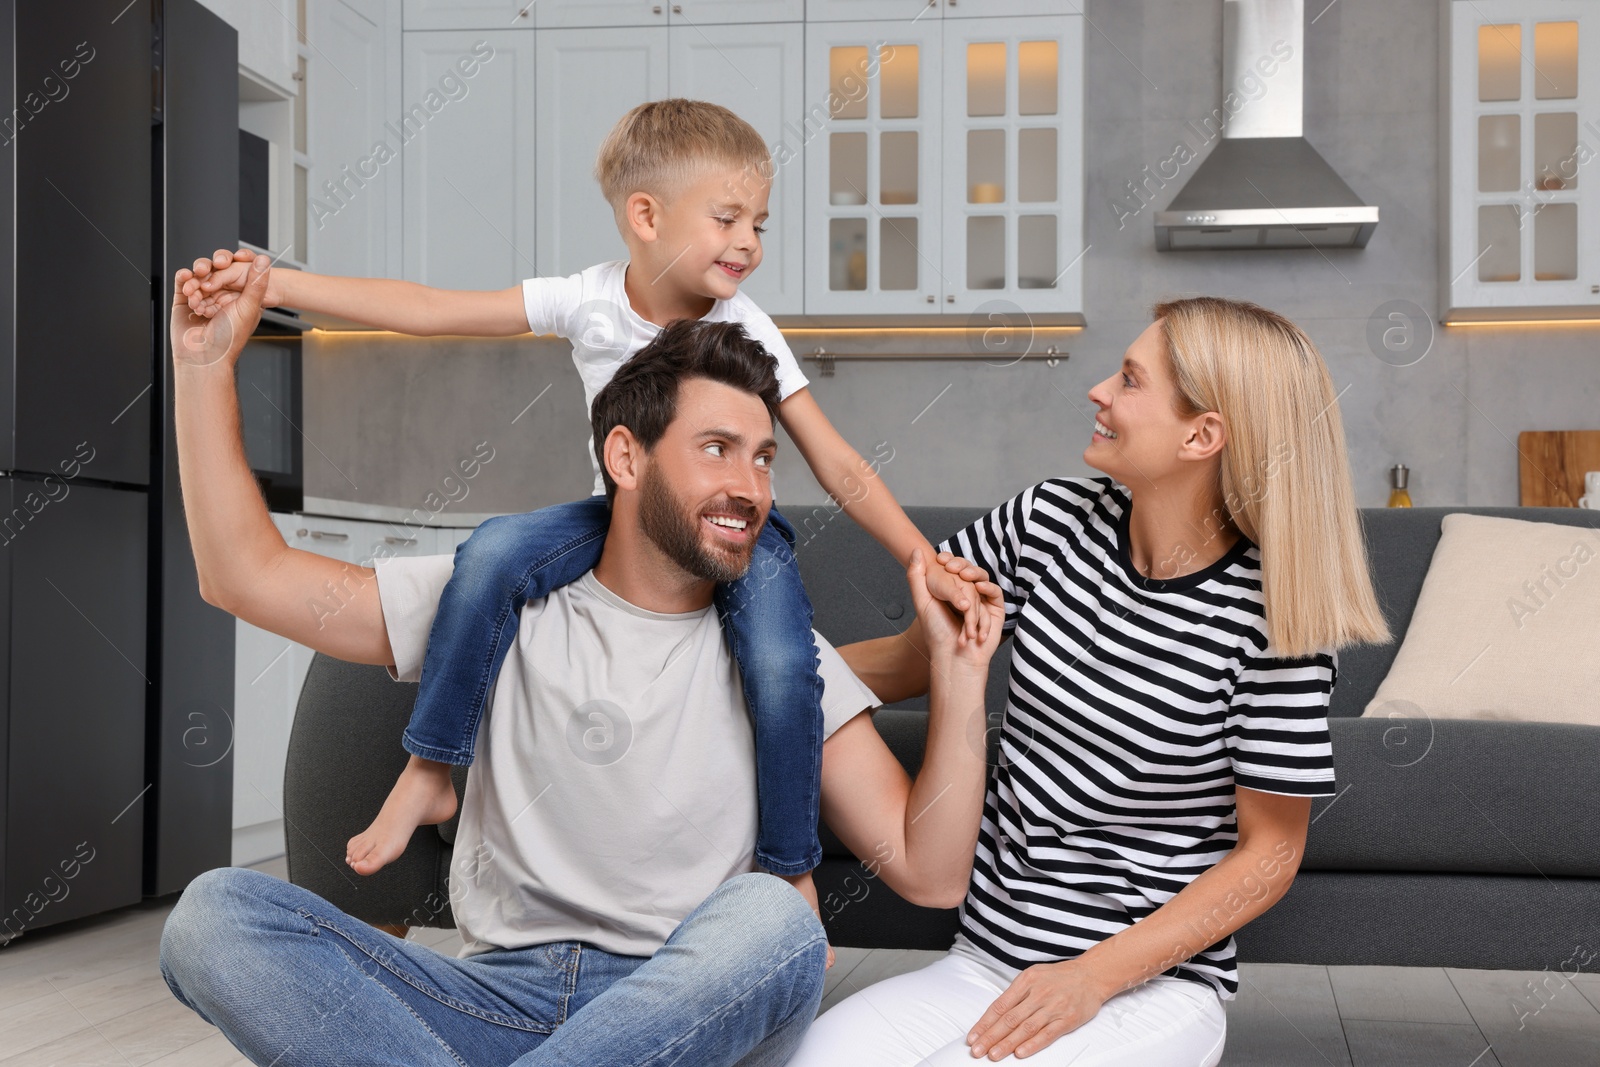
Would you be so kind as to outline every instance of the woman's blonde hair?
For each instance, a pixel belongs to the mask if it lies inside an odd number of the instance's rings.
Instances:
[[[1265,615],[1270,643],[1279,656],[1304,656],[1326,647],[1387,642],[1391,636],[1374,594],[1363,533],[1355,503],[1337,397],[1325,363],[1310,338],[1289,319],[1252,303],[1213,297],[1196,297],[1157,304],[1153,313],[1161,325],[1177,387],[1179,414],[1187,417],[1214,410],[1226,422],[1227,442],[1220,455],[1219,488],[1229,519],[1260,548]]]
[[[597,155],[595,176],[620,222],[627,199],[635,192],[644,192],[668,202],[712,165],[740,169],[740,177],[730,189],[731,194],[748,194],[755,186],[770,183],[775,173],[770,152],[757,130],[729,109],[705,101],[671,98],[639,104],[619,120],[604,140]]]

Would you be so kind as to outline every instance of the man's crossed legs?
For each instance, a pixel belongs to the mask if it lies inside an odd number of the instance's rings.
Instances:
[[[440,1067],[566,1064],[648,1065],[781,1064],[788,1060],[817,1012],[824,980],[826,942],[823,929],[801,896],[788,883],[766,874],[742,874],[724,883],[684,920],[654,957],[618,956],[578,942],[560,942],[457,959],[375,930],[309,891],[259,872],[227,867],[205,873],[188,886],[166,923],[161,946],[161,970],[177,998],[216,1026],[255,1063],[265,1065]]]

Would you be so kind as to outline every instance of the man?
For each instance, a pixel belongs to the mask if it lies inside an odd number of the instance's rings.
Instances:
[[[221,868],[196,878],[173,911],[162,941],[162,969],[176,996],[215,1024],[255,1062],[281,1064],[783,1063],[820,1003],[826,943],[817,915],[787,882],[754,871],[755,811],[753,744],[738,677],[711,606],[714,575],[738,573],[769,510],[775,385],[770,356],[728,325],[688,322],[672,326],[615,381],[634,395],[594,406],[617,414],[595,433],[615,493],[604,552],[594,572],[527,606],[484,722],[462,809],[450,894],[469,949],[456,960],[374,930],[306,891],[257,872]],[[212,320],[193,318],[178,294],[172,313],[180,474],[202,595],[245,620],[344,660],[389,665],[398,678],[418,670],[438,597],[450,573],[450,557],[386,560],[376,571],[289,549],[272,525],[243,456],[233,366],[259,315],[266,261],[260,258],[244,294]],[[914,903],[952,907],[963,898],[974,852],[984,789],[981,692],[1000,626],[988,625],[984,642],[957,642],[961,625],[928,595],[920,556],[908,572],[934,668],[928,752],[913,784],[861,713],[876,701],[820,636],[827,741],[822,756],[822,813],[848,847],[877,864],[886,884]],[[664,396],[672,415],[659,434],[637,432]],[[316,610],[331,583],[344,603],[335,615]],[[1002,613],[997,588],[980,585],[991,622]],[[750,520],[740,537],[710,518],[731,515]],[[681,368],[664,381],[644,361]]]

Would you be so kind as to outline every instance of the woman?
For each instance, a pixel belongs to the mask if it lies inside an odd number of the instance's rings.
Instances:
[[[1120,370],[1088,393],[1099,415],[1083,460],[1108,477],[1052,479],[1027,490],[952,538],[944,547],[988,570],[1005,594],[1005,629],[1016,636],[998,766],[990,778],[958,936],[950,954],[926,968],[870,986],[818,1018],[792,1064],[940,1065],[1038,1055],[1041,1064],[1210,1065],[1220,1059],[1225,1029],[1223,1003],[1237,992],[1233,932],[1268,909],[1288,889],[1302,856],[1312,798],[1335,792],[1326,711],[1340,646],[1389,639],[1370,581],[1332,382],[1317,349],[1298,326],[1254,304],[1198,297],[1158,305],[1154,321],[1127,350]],[[920,621],[907,634],[841,650],[885,701],[927,690]]]

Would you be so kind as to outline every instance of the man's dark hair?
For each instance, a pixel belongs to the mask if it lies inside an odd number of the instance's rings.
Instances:
[[[627,360],[595,397],[591,407],[593,449],[600,467],[608,501],[614,501],[616,487],[604,460],[604,440],[615,426],[625,426],[648,452],[661,439],[676,413],[680,382],[690,378],[705,378],[759,397],[776,423],[780,397],[775,358],[738,323],[687,319],[670,323],[631,360]]]

